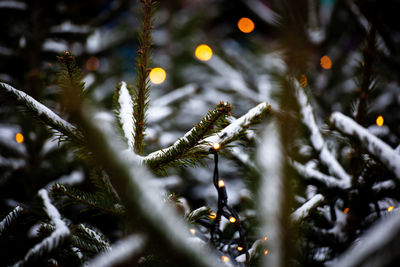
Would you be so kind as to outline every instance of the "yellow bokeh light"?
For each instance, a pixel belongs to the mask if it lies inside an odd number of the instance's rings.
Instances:
[[[380,127],[383,125],[384,121],[383,117],[382,116],[378,116],[376,120],[376,124]]]
[[[237,248],[238,251],[242,251],[243,249],[243,247],[239,246]]]
[[[230,218],[229,216],[229,220],[231,223],[235,223],[236,222],[236,218],[231,216]]]
[[[214,143],[212,147],[213,147],[214,150],[219,150],[221,147],[222,146],[218,143]]]
[[[345,208],[343,212],[346,214],[349,212],[349,208]]]
[[[196,230],[192,228],[191,227],[189,231],[194,235],[196,231],[194,231]]]
[[[227,256],[223,256],[221,257],[224,262],[229,262],[229,258]]]
[[[249,33],[253,31],[255,27],[255,26],[254,22],[250,19],[246,17],[242,17],[238,22],[237,25],[240,31],[244,33]]]
[[[217,214],[215,212],[211,212],[209,216],[209,218],[214,219],[216,218]]]
[[[154,84],[160,84],[164,82],[166,78],[166,74],[165,70],[159,67],[155,67],[157,68],[154,68],[150,71],[149,76],[150,81]]]
[[[18,143],[22,143],[24,141],[24,137],[21,133],[17,133],[16,136],[16,140]]]
[[[266,255],[270,252],[267,250],[268,249],[264,250],[264,255]]]
[[[325,69],[330,69],[332,66],[332,62],[330,58],[326,55],[322,57],[321,56],[320,63],[322,68]]]
[[[265,237],[263,238],[263,242],[265,242],[269,239],[266,237]]]
[[[210,60],[213,54],[212,50],[209,46],[205,44],[202,44],[198,46],[197,47],[195,50],[195,55],[199,60],[206,61]]]
[[[394,206],[389,206],[387,210],[389,211],[387,212],[391,212],[394,208]]]
[[[224,187],[225,185],[224,181],[223,180],[219,180],[218,185],[220,187]]]

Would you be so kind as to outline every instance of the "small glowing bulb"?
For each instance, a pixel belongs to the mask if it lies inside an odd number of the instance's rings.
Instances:
[[[17,133],[16,136],[16,140],[18,143],[22,143],[24,141],[24,137],[21,133]]]
[[[394,208],[394,206],[389,206],[387,210],[389,211],[387,212],[391,212]]]
[[[221,147],[220,143],[214,143],[212,146],[214,150],[219,150]]]
[[[218,185],[220,187],[224,187],[225,185],[223,180],[219,180]]]
[[[349,212],[349,208],[345,208],[343,212],[346,214]]]
[[[221,257],[224,262],[229,262],[229,258],[227,256],[223,256]]]
[[[255,26],[254,22],[250,19],[246,17],[242,17],[238,22],[237,25],[240,31],[244,33],[249,33],[253,31],[255,27]]]
[[[326,55],[322,57],[321,56],[320,63],[322,68],[325,69],[330,69],[332,66],[332,62],[330,58]]]
[[[238,251],[242,251],[243,249],[243,247],[239,246],[237,248]]]
[[[306,87],[308,83],[307,77],[303,74],[302,74],[300,78],[299,82],[302,87]]]
[[[166,74],[165,70],[159,67],[155,67],[157,68],[154,68],[150,71],[149,76],[150,81],[154,84],[160,84],[164,82],[166,78]]]
[[[230,218],[229,216],[229,220],[231,223],[235,223],[236,222],[236,218],[232,216]]]
[[[199,60],[206,61],[210,60],[213,54],[212,50],[209,46],[205,44],[202,44],[198,46],[197,47],[195,50],[195,55]]]
[[[270,252],[267,250],[268,249],[264,250],[264,255],[266,255]]]
[[[376,124],[380,127],[383,125],[384,121],[383,117],[382,116],[378,116],[376,120]]]
[[[263,242],[266,242],[268,238],[266,237],[264,237],[263,240]]]
[[[196,230],[192,228],[191,227],[189,231],[194,235],[196,231],[194,231]]]
[[[217,214],[215,212],[211,212],[209,216],[209,218],[214,219],[216,218]]]

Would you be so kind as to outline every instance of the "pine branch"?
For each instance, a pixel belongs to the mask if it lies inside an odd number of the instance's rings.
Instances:
[[[400,179],[400,155],[393,149],[387,144],[377,137],[370,133],[364,128],[353,120],[339,112],[334,112],[330,118],[330,122],[336,129],[345,134],[357,138],[360,142],[369,152],[380,160],[387,168],[393,172],[398,179]]]
[[[23,208],[19,206],[18,206],[6,216],[0,223],[0,237],[7,229],[7,228],[11,226],[11,224],[17,220],[22,212],[23,212]]]
[[[292,220],[297,221],[299,221],[305,218],[310,214],[308,213],[324,200],[324,197],[320,194],[318,194],[314,196],[306,202],[294,212],[291,215]]]
[[[149,84],[148,77],[151,57],[150,54],[152,25],[152,15],[154,11],[154,4],[153,0],[142,0],[143,8],[143,13],[141,29],[139,32],[139,43],[138,56],[136,64],[137,80],[136,78],[134,97],[134,112],[135,130],[134,137],[135,141],[134,146],[134,150],[136,154],[141,155],[143,151],[144,143],[145,121],[146,116],[145,114],[149,104],[150,85]]]
[[[75,228],[71,229],[73,235],[72,238],[72,246],[76,247],[85,252],[90,251],[92,255],[96,255],[100,252],[105,252],[111,250],[110,243],[103,234],[91,229],[88,225],[80,224]]]
[[[44,209],[51,221],[55,228],[51,235],[47,237],[28,251],[23,260],[18,262],[13,266],[22,266],[26,264],[35,258],[38,258],[45,254],[49,253],[62,245],[66,238],[71,234],[69,229],[61,218],[61,216],[59,212],[56,208],[50,201],[47,191],[45,189],[41,189],[38,193],[43,200]]]
[[[15,99],[18,103],[22,105],[32,112],[47,125],[56,130],[80,144],[84,143],[82,133],[74,126],[61,118],[56,114],[48,108],[31,97],[23,92],[18,90],[11,86],[5,83],[0,82],[1,87],[6,90],[6,93]]]
[[[169,163],[176,160],[181,160],[191,150],[196,146],[200,144],[202,140],[212,129],[217,123],[219,121],[224,118],[224,116],[230,112],[232,107],[229,103],[224,103],[222,102],[216,106],[213,110],[208,112],[206,116],[181,138],[176,141],[173,145],[167,148],[160,150],[154,152],[143,158],[143,162],[147,164],[151,168],[159,168],[161,165]]]
[[[51,192],[55,197],[66,196],[70,198],[74,203],[78,203],[103,212],[109,214],[118,216],[122,216],[125,212],[124,208],[120,205],[111,201],[107,198],[101,197],[101,194],[93,194],[86,192],[80,190],[68,185],[64,185],[57,183],[52,188]]]
[[[170,207],[165,205],[157,192],[153,191],[152,187],[148,184],[148,180],[153,179],[152,175],[142,166],[135,161],[131,161],[120,152],[119,148],[121,145],[115,135],[111,136],[107,136],[99,130],[99,126],[94,125],[91,119],[90,109],[85,107],[85,113],[80,114],[81,125],[87,134],[93,138],[88,138],[88,145],[93,152],[99,162],[108,174],[114,186],[126,208],[128,219],[137,221],[140,220],[140,226],[144,228],[145,232],[152,240],[156,240],[169,251],[173,251],[180,263],[186,266],[219,266],[217,260],[212,257],[203,258],[199,252],[199,248],[194,249],[187,241],[189,230],[172,210]]]
[[[346,187],[349,187],[351,179],[344,169],[332,154],[329,150],[325,141],[323,138],[315,119],[312,107],[309,102],[306,94],[297,81],[294,81],[294,83],[296,90],[297,99],[299,103],[301,110],[303,124],[308,128],[311,134],[310,139],[311,143],[315,150],[319,152],[319,157],[322,163],[326,165],[331,173],[346,183]]]

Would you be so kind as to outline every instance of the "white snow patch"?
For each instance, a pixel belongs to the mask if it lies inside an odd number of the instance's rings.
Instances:
[[[294,212],[291,214],[291,218],[295,221],[298,221],[303,219],[308,216],[309,212],[313,209],[321,202],[325,199],[324,198],[321,194],[317,194],[306,202]]]
[[[122,81],[121,84],[120,88],[118,101],[120,106],[119,116],[120,122],[121,123],[125,138],[128,140],[128,144],[131,149],[133,150],[134,144],[134,124],[133,109],[133,105],[132,98],[127,88],[127,84],[126,83]]]
[[[22,10],[26,10],[27,8],[27,7],[26,3],[18,1],[1,1],[0,4],[0,8],[17,9]]]

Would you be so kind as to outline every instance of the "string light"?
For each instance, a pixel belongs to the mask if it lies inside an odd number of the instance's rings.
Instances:
[[[225,186],[225,184],[223,180],[219,180],[218,183],[218,185],[220,188]]]
[[[267,250],[268,249],[264,250],[264,255],[266,255],[270,252]]]
[[[299,82],[302,87],[306,87],[308,83],[307,77],[303,74],[302,74],[300,78]]]
[[[263,242],[265,242],[269,239],[266,237],[265,237],[263,238]]]
[[[229,216],[229,220],[231,223],[235,223],[236,222],[236,218],[232,216],[230,218]]]
[[[242,17],[238,22],[237,25],[240,31],[244,33],[249,33],[253,31],[255,27],[255,26],[254,22],[250,19],[246,17]]]
[[[150,71],[149,76],[150,81],[154,84],[160,84],[164,82],[166,78],[166,74],[165,70],[159,67],[155,67],[157,68],[154,68]]]
[[[209,46],[205,44],[202,44],[198,46],[197,47],[195,50],[195,55],[199,60],[203,61],[207,61],[211,59],[213,54],[212,50]]]
[[[345,208],[343,212],[346,214],[349,212],[349,208]]]
[[[194,235],[196,233],[195,229],[192,228],[191,227],[189,231]]]
[[[217,214],[215,212],[211,212],[209,216],[209,218],[214,219],[216,218]]]
[[[214,143],[212,146],[214,150],[219,150],[221,147],[220,143]]]
[[[376,120],[376,124],[380,127],[383,125],[384,121],[383,117],[382,116],[378,116]]]
[[[243,249],[243,247],[239,246],[237,248],[238,251],[242,251]]]
[[[320,63],[322,68],[325,69],[330,69],[332,66],[332,62],[330,58],[326,55],[322,57],[321,56]]]
[[[221,257],[224,262],[229,262],[229,258],[227,256],[223,256]]]
[[[387,212],[391,212],[394,208],[394,206],[389,206],[387,210],[389,211]]]
[[[21,133],[17,133],[16,136],[16,140],[18,143],[22,143],[24,141],[24,137]]]

